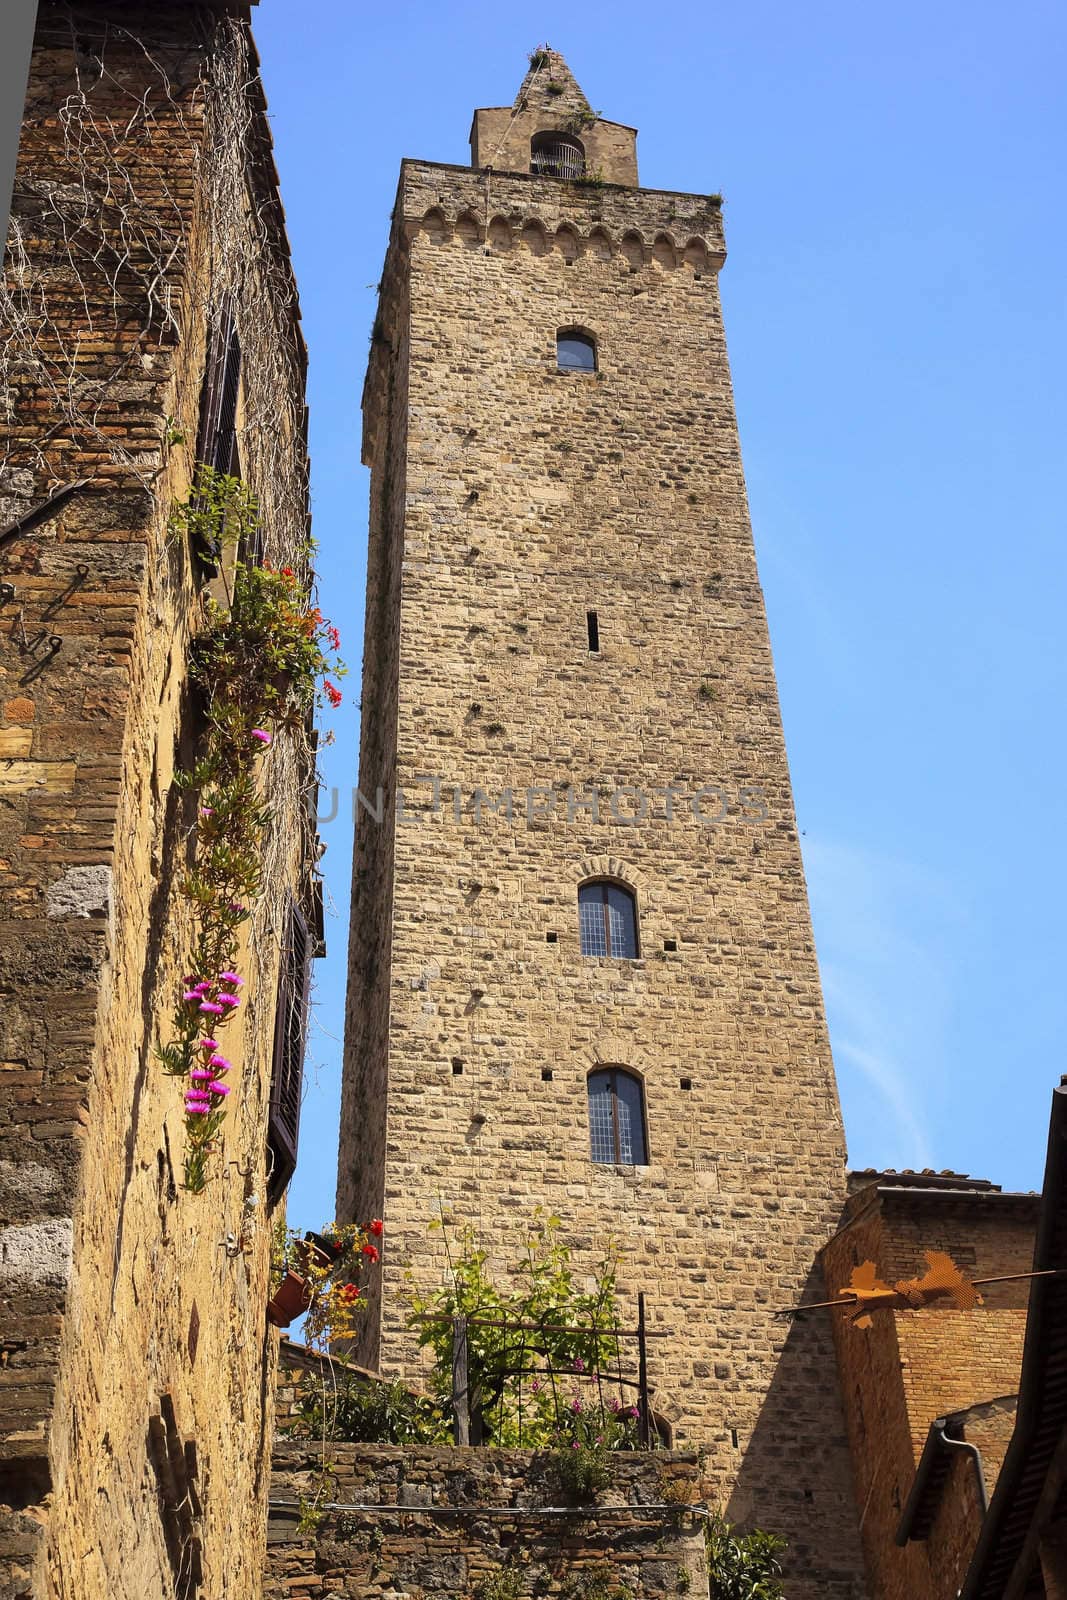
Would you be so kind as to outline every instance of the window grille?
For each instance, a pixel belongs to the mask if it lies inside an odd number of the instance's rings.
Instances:
[[[535,174],[573,180],[583,176],[585,169],[585,154],[582,145],[576,140],[558,132],[536,134],[531,142],[531,172]]]
[[[624,1070],[612,1067],[594,1072],[588,1077],[588,1098],[591,1158],[594,1163],[614,1165],[646,1165],[647,1157],[642,1087],[639,1079]]]
[[[588,956],[605,956],[617,959],[635,959],[638,955],[635,897],[626,889],[603,880],[581,885],[578,892],[580,944],[581,954]]]
[[[309,995],[311,942],[308,926],[295,903],[290,908],[287,938],[282,957],[276,1013],[272,1080],[268,1119],[269,1166],[268,1201],[273,1204],[278,1200],[289,1183],[296,1166]]]

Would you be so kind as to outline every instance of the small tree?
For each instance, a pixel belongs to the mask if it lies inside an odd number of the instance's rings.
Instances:
[[[508,1269],[508,1287],[500,1287],[488,1268],[488,1254],[469,1227],[453,1242],[443,1220],[430,1226],[444,1230],[449,1282],[426,1295],[413,1295],[411,1325],[417,1330],[420,1345],[433,1351],[432,1388],[446,1414],[452,1416],[452,1318],[461,1314],[467,1316],[468,1386],[472,1442],[534,1447],[559,1444],[570,1419],[586,1418],[592,1405],[613,1417],[626,1409],[612,1391],[611,1373],[619,1371],[615,1252],[611,1249],[593,1276],[593,1287],[585,1292],[576,1285],[568,1248],[559,1237],[560,1219],[535,1212],[523,1257]]]

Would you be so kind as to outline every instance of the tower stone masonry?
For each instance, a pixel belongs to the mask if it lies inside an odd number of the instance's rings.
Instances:
[[[834,1230],[845,1198],[845,1153],[764,610],[749,520],[717,283],[725,254],[719,198],[638,187],[635,130],[597,117],[556,52],[537,52],[513,106],[475,113],[471,167],[403,162],[365,393],[364,457],[372,472],[362,739],[338,1206],[343,1217],[383,1214],[388,1228],[380,1316],[371,1319],[363,1358],[414,1376],[420,1359],[406,1325],[408,1288],[442,1282],[442,1239],[428,1227],[441,1210],[472,1226],[500,1266],[513,1258],[536,1207],[555,1212],[582,1268],[617,1239],[626,1306],[644,1289],[651,1323],[653,1404],[679,1447],[705,1450],[711,1490],[732,1521],[756,1523],[787,1538],[790,1600],[850,1600],[863,1594],[858,1531],[828,1323],[813,1316],[788,1327],[770,1314],[818,1287],[817,1252]],[[592,1160],[589,1077],[612,1067],[642,1100],[646,1139]],[[583,954],[578,889],[594,883],[625,891],[587,923],[585,943],[617,941],[633,896],[638,954]],[[619,1126],[626,1108],[609,1094],[598,1103]]]

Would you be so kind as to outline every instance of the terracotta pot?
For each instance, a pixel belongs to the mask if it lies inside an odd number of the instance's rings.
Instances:
[[[293,1320],[308,1310],[311,1302],[311,1294],[308,1282],[295,1273],[287,1272],[275,1295],[268,1303],[266,1310],[268,1321],[278,1327],[288,1327]]]

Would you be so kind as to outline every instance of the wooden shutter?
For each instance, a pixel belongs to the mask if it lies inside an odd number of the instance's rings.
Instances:
[[[207,357],[202,391],[196,459],[224,474],[233,474],[236,463],[236,412],[240,378],[241,354],[232,300],[227,299],[223,305],[218,320],[209,333]]]
[[[275,1024],[273,1069],[268,1122],[268,1141],[271,1173],[268,1183],[268,1200],[273,1204],[285,1190],[296,1167],[309,994],[311,941],[308,927],[295,902],[290,909],[287,937],[282,956]]]

